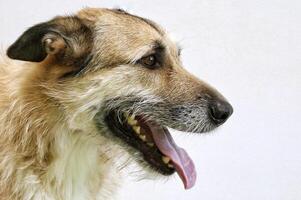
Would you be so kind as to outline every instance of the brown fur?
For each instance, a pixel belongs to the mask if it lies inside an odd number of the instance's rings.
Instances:
[[[82,179],[85,180],[85,197],[77,197],[77,199],[105,199],[112,198],[112,192],[119,181],[117,174],[118,170],[113,166],[118,165],[118,160],[113,159],[121,150],[111,141],[99,134],[93,122],[90,118],[95,111],[95,105],[91,106],[85,110],[81,110],[89,102],[95,101],[106,96],[113,96],[121,91],[125,91],[124,87],[149,91],[154,95],[175,103],[196,102],[202,93],[215,98],[223,98],[216,91],[183,69],[176,46],[167,36],[163,29],[151,21],[134,16],[122,11],[105,9],[96,9],[88,8],[81,11],[76,16],[62,17],[57,17],[45,24],[51,25],[55,32],[46,33],[41,39],[46,54],[40,54],[33,59],[42,59],[42,62],[27,62],[13,61],[6,58],[0,64],[0,122],[1,126],[0,135],[0,200],[35,199],[75,199],[71,192],[77,190],[75,186],[80,183],[71,182],[73,188],[70,192],[67,185],[71,183],[59,179],[60,170],[66,174],[68,170],[60,168],[64,160],[63,151],[68,151],[72,157],[72,151],[77,152],[77,148],[92,148],[81,152],[98,152],[97,161],[90,167],[97,170],[92,173],[88,171]],[[151,71],[136,65],[132,62],[152,49],[153,44],[159,41],[165,50],[164,66],[159,69]],[[71,139],[75,143],[68,144]]]

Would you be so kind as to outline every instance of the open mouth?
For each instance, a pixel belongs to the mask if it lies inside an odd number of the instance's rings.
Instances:
[[[164,175],[171,175],[176,171],[183,182],[185,189],[188,189],[194,186],[196,179],[196,171],[193,162],[184,149],[177,146],[167,128],[160,125],[154,121],[150,121],[146,119],[141,115],[136,115],[125,113],[119,114],[119,112],[111,111],[106,117],[106,122],[113,133],[129,145],[142,153],[144,160],[155,170]]]

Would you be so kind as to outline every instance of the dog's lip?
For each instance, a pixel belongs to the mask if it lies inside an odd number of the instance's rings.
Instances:
[[[140,151],[145,159],[149,164],[160,172],[165,175],[170,175],[176,170],[183,182],[185,189],[189,189],[194,186],[196,179],[196,171],[193,162],[185,150],[177,146],[167,128],[160,125],[154,121],[147,120],[141,114],[137,115],[130,115],[125,113],[121,116],[116,115],[118,112],[111,112],[106,119],[109,127],[113,133],[129,145]]]
[[[173,166],[169,166],[164,162],[163,155],[159,150],[154,143],[152,145],[148,145],[147,141],[144,142],[136,132],[135,134],[135,128],[131,124],[127,123],[127,118],[122,115],[118,115],[122,113],[117,110],[112,111],[108,112],[105,118],[105,121],[112,133],[119,138],[125,143],[130,146],[142,153],[144,160],[149,163],[152,168],[164,175],[169,175],[174,174],[175,170]],[[148,127],[141,124],[141,130],[147,131]],[[152,138],[149,140],[153,142]],[[152,137],[148,135],[147,137]],[[142,138],[144,139],[146,140],[146,138]]]

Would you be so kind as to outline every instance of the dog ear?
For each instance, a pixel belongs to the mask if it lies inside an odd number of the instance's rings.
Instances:
[[[9,47],[7,51],[7,55],[9,58],[26,61],[36,62],[40,62],[44,60],[48,55],[53,55],[62,62],[68,56],[68,62],[74,58],[80,57],[83,53],[87,53],[91,48],[92,42],[91,30],[86,26],[76,17],[58,17],[50,21],[33,26],[26,31]]]
[[[52,53],[54,54],[62,50],[66,47],[66,43],[62,36],[55,28],[52,24],[48,23],[43,23],[34,26],[30,28],[26,31],[8,48],[7,53],[8,57],[19,60],[37,62],[44,60],[47,55]]]

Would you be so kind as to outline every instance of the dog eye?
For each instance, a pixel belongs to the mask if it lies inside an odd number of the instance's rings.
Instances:
[[[146,67],[151,69],[155,69],[155,68],[160,66],[158,61],[155,55],[148,55],[150,56],[146,56],[140,59],[139,62],[142,65]]]

